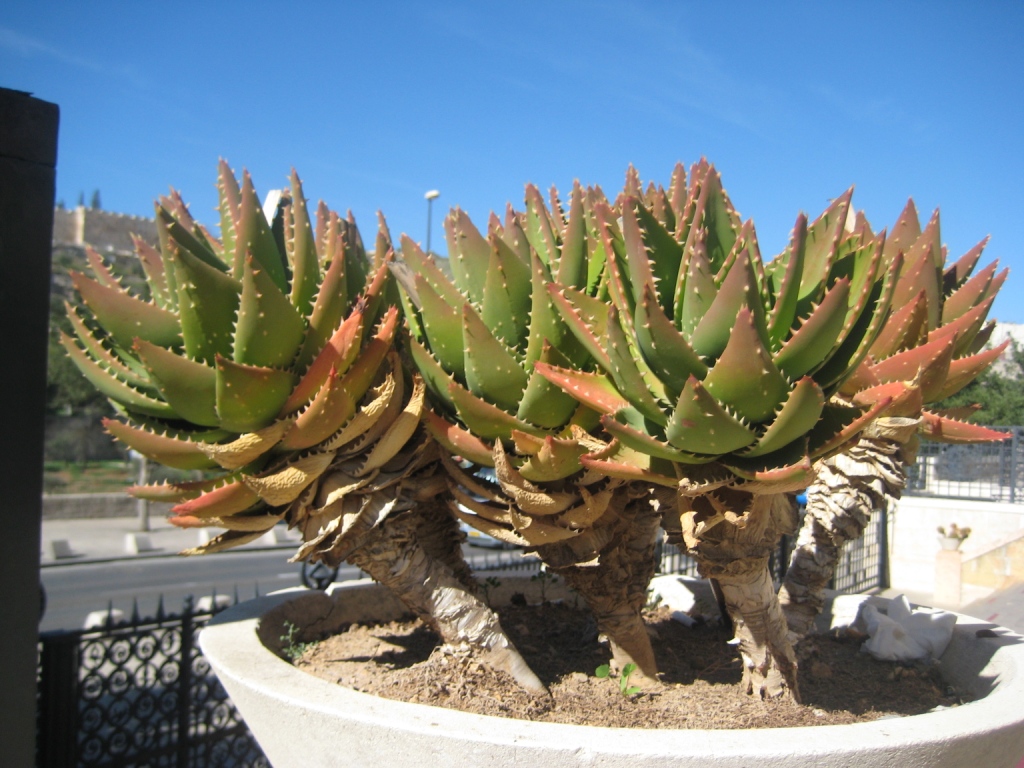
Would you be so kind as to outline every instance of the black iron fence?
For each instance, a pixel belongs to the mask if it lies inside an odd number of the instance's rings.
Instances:
[[[933,496],[1024,503],[1024,426],[1000,427],[991,428],[1011,434],[1010,438],[1003,441],[960,445],[922,441],[916,463],[909,468],[908,483],[905,491],[906,495]]]
[[[197,634],[213,614],[194,611],[189,599],[180,613],[140,619],[137,615],[125,623],[109,622],[97,629],[43,633],[40,639],[37,765],[47,767],[184,768],[269,766],[266,759],[196,645]]]

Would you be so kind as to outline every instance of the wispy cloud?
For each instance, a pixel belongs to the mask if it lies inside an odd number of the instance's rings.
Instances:
[[[132,67],[112,67],[91,59],[75,55],[35,38],[0,25],[0,49],[25,58],[39,57],[49,59],[82,70],[101,75],[116,77],[125,80],[138,87],[146,87],[146,80]]]

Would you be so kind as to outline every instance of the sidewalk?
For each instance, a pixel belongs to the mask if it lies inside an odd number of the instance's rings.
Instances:
[[[141,531],[138,519],[134,517],[48,519],[42,521],[41,550],[41,567],[87,562],[140,557],[176,556],[179,551],[200,545],[202,532],[208,529],[182,529],[173,526],[160,516],[151,516],[149,523],[150,531]],[[264,537],[235,549],[295,549],[299,542],[298,534],[279,525]],[[215,535],[217,530],[209,528],[209,535]]]

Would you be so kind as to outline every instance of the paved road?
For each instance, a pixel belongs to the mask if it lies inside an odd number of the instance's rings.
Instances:
[[[92,611],[106,609],[109,603],[130,615],[135,599],[141,616],[154,615],[161,594],[167,611],[179,611],[187,595],[197,598],[215,593],[233,597],[236,589],[241,600],[252,598],[258,589],[260,594],[300,585],[299,565],[287,563],[291,551],[278,549],[246,552],[236,552],[193,558],[164,557],[125,559],[105,562],[70,564],[41,569],[41,576],[47,599],[47,607],[40,626],[41,630],[80,628],[87,614]],[[353,567],[339,572],[339,580],[354,578],[360,573]]]
[[[141,557],[49,565],[41,569],[41,577],[47,600],[47,608],[40,625],[40,631],[81,628],[86,617],[91,611],[106,610],[109,605],[130,615],[136,601],[140,616],[154,616],[162,594],[165,611],[179,611],[185,598],[190,595],[196,599],[213,594],[234,596],[236,591],[240,600],[286,588],[301,586],[299,565],[286,562],[295,549],[285,548],[240,550],[218,554],[187,558],[173,556]],[[467,545],[464,549],[467,560],[475,567],[484,567],[497,559],[516,560],[516,553],[496,553]],[[359,569],[344,565],[338,572],[337,580],[342,581],[360,577]]]

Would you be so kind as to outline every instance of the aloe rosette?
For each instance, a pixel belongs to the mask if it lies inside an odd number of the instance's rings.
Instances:
[[[753,224],[740,220],[713,167],[703,161],[693,167],[684,193],[681,166],[675,171],[669,217],[647,197],[627,193],[616,208],[601,204],[594,209],[607,259],[608,303],[593,300],[568,285],[551,285],[549,290],[567,323],[598,365],[593,372],[540,363],[536,370],[600,414],[602,426],[616,441],[605,457],[583,456],[586,468],[625,479],[641,480],[675,490],[679,504],[666,506],[663,523],[671,538],[681,539],[697,559],[702,573],[720,584],[740,642],[748,688],[767,696],[796,690],[796,664],[766,564],[781,532],[793,530],[796,522],[786,493],[805,487],[812,477],[812,461],[844,446],[889,400],[864,408],[833,402],[832,396],[866,356],[889,309],[898,262],[883,259],[884,237],[845,231],[851,191],[837,198],[814,223],[798,217],[788,249],[767,265],[762,262]]]
[[[151,297],[131,296],[96,256],[92,261],[95,278],[73,275],[82,304],[68,309],[77,338],[63,337],[66,349],[88,378],[110,398],[121,417],[104,422],[112,435],[145,456],[173,468],[208,471],[210,479],[134,488],[137,497],[176,502],[171,521],[180,526],[225,528],[223,533],[185,554],[212,552],[254,540],[283,520],[304,539],[295,557],[336,564],[348,560],[391,588],[452,645],[471,644],[537,694],[545,690],[505,637],[494,614],[475,595],[476,586],[461,555],[457,524],[437,497],[445,491],[436,444],[421,427],[426,388],[421,377],[405,372],[395,346],[401,328],[399,308],[391,302],[390,243],[382,218],[373,259],[368,258],[353,219],[342,219],[320,204],[314,229],[296,174],[268,221],[247,174],[240,186],[225,162],[219,173],[220,240],[194,221],[176,193],[156,205],[160,249],[136,242]]]
[[[425,417],[426,427],[447,450],[454,513],[469,524],[501,540],[537,551],[546,565],[561,574],[585,597],[602,630],[610,637],[618,664],[634,662],[649,676],[655,675],[653,655],[640,616],[647,582],[653,573],[653,550],[659,521],[647,488],[584,469],[582,457],[608,449],[607,437],[601,437],[596,413],[539,374],[543,365],[580,369],[594,366],[589,353],[564,322],[548,287],[554,280],[601,302],[604,289],[605,252],[592,211],[605,199],[600,190],[576,185],[565,204],[553,190],[548,203],[534,186],[527,186],[525,211],[508,210],[503,221],[492,215],[485,236],[462,210],[454,210],[446,220],[451,278],[409,239],[402,240],[403,261],[396,265],[410,328],[410,353],[430,392],[435,411]]]
[[[884,254],[887,259],[903,258],[895,285],[893,311],[855,374],[844,384],[837,396],[859,405],[890,397],[894,400],[847,451],[819,462],[807,495],[807,511],[780,596],[793,637],[802,637],[811,627],[824,602],[826,586],[833,574],[842,544],[861,536],[874,509],[900,496],[906,482],[906,467],[914,462],[919,438],[958,443],[1004,440],[1008,435],[965,421],[972,409],[945,411],[931,406],[961,390],[989,367],[1003,352],[1008,342],[986,350],[995,322],[986,320],[996,295],[1009,273],[994,262],[975,273],[987,237],[950,265],[940,238],[940,217],[936,210],[923,231],[912,199],[905,207],[887,239]],[[857,226],[867,228],[867,221],[861,216]]]

